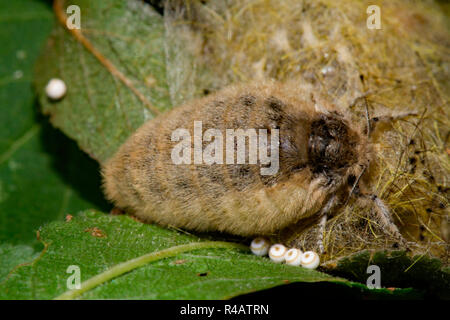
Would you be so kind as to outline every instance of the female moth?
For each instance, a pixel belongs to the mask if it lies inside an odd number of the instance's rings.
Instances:
[[[324,226],[327,216],[336,208],[345,204],[350,194],[355,194],[362,198],[371,199],[383,225],[399,238],[401,237],[385,205],[377,197],[364,194],[364,176],[370,174],[369,164],[373,158],[373,149],[368,137],[370,122],[353,123],[348,113],[325,101],[316,102],[309,92],[293,83],[260,83],[243,86],[232,86],[210,96],[190,102],[146,123],[135,132],[103,167],[104,187],[107,197],[120,207],[145,221],[199,231],[220,231],[244,236],[270,235],[304,219],[314,217]],[[238,138],[226,134],[239,129],[246,133],[246,150],[230,154],[228,147],[242,145]],[[276,168],[263,175],[261,169]],[[250,133],[259,133],[256,138]],[[201,121],[201,128],[196,126]]]

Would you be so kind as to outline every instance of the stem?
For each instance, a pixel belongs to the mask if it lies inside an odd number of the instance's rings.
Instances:
[[[90,290],[108,281],[132,270],[154,261],[174,256],[180,253],[193,250],[208,248],[224,248],[248,250],[248,247],[241,244],[228,242],[216,241],[210,241],[206,242],[198,242],[181,245],[162,250],[157,252],[153,252],[119,264],[81,283],[80,288],[67,291],[55,298],[55,300],[68,300],[73,299]]]

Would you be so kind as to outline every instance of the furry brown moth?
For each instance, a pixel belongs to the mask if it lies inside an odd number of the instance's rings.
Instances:
[[[395,119],[391,117],[366,118],[358,122],[353,121],[348,111],[340,109],[325,99],[316,99],[312,93],[295,83],[262,82],[252,84],[231,86],[211,95],[190,102],[143,124],[120,148],[116,154],[103,166],[104,187],[107,197],[117,205],[145,221],[197,231],[220,231],[243,236],[271,235],[304,219],[315,217],[322,226],[337,207],[344,206],[352,195],[373,207],[386,231],[400,240],[401,236],[386,205],[376,196],[370,193],[370,188],[365,184],[370,173],[370,164],[374,157],[374,149],[370,140],[370,134],[375,128],[375,123]],[[261,169],[273,167],[273,163],[264,162],[252,155],[251,141],[259,143],[258,156],[278,153],[277,168],[270,174],[264,174]],[[240,129],[246,134],[243,157],[236,153],[230,156],[226,146],[239,147],[239,139],[235,136],[226,136],[233,129]],[[173,161],[174,152],[186,161]],[[267,137],[257,136],[254,141],[252,133],[266,133]],[[200,139],[200,149],[194,147],[195,139]],[[174,134],[182,129],[185,136]],[[195,127],[201,121],[201,129]]]

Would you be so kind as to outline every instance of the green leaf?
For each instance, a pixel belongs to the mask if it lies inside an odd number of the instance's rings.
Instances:
[[[3,257],[0,261],[0,282],[4,281],[9,276],[10,272],[30,261],[37,257],[37,255],[31,246],[21,245],[2,244],[0,247],[0,257]]]
[[[38,63],[35,82],[43,112],[51,116],[51,122],[70,137],[76,140],[82,149],[99,161],[103,161],[110,157],[127,137],[144,122],[170,106],[169,94],[166,79],[164,44],[164,26],[162,17],[147,4],[137,0],[125,1],[120,0],[96,1],[85,0],[67,1],[59,0],[55,2],[54,10],[59,22],[55,27],[44,51]],[[55,102],[49,101],[45,94],[45,87],[50,78],[59,78],[65,81],[68,88],[67,95],[61,101]],[[81,14],[81,30],[74,29],[70,31],[65,28],[66,15],[65,8],[72,4],[79,5]]]
[[[417,255],[412,257],[405,252],[400,250],[390,251],[383,251],[365,250],[340,259],[335,262],[329,262],[326,266],[327,271],[332,274],[356,281],[364,282],[368,278],[367,269],[368,265],[376,265],[380,267],[381,277],[381,285],[393,287],[414,287],[426,291],[427,293],[437,297],[448,299],[450,298],[450,268],[444,267],[441,260],[423,255]]]
[[[85,281],[112,268],[116,265],[149,253],[160,253],[167,249],[175,251],[127,273],[122,274],[87,291],[79,297],[86,299],[223,299],[280,285],[290,282],[342,282],[346,280],[312,270],[273,263],[267,258],[258,257],[251,254],[240,245],[226,244],[229,248],[223,250],[224,242],[207,242],[194,236],[138,222],[127,216],[112,216],[93,211],[88,211],[67,222],[54,222],[40,229],[41,240],[46,246],[43,252],[33,263],[16,268],[5,281],[0,284],[0,299],[52,299],[67,291],[66,283],[69,275],[66,271],[70,265],[80,266],[81,281]],[[184,253],[174,246],[189,245]],[[195,248],[199,243],[209,246],[203,249]]]
[[[51,128],[46,121],[36,115],[36,105],[31,83],[33,67],[43,42],[49,33],[53,22],[51,9],[41,1],[20,0],[15,1],[0,1],[0,67],[0,146],[0,242],[20,243],[33,245],[37,243],[35,231],[45,222],[61,218],[67,213],[73,213],[86,208],[108,208],[99,189],[100,182],[97,164],[81,152],[74,143],[57,131]]]
[[[16,247],[15,252],[25,251],[19,257],[11,260],[17,262],[28,261],[10,270],[13,263],[0,263],[0,275],[9,274],[4,280],[0,279],[0,299],[41,299],[64,298],[99,299],[223,299],[291,283],[319,283],[317,289],[321,289],[324,283],[342,286],[340,291],[368,297],[387,298],[421,297],[420,293],[412,289],[399,289],[392,291],[384,289],[370,290],[364,285],[328,275],[317,271],[274,263],[267,258],[263,258],[252,255],[246,246],[237,243],[216,241],[170,230],[153,225],[143,224],[127,216],[113,216],[94,211],[86,211],[67,222],[54,222],[40,229],[41,240],[45,247],[41,253],[32,255],[26,247]],[[79,292],[67,290],[67,280],[73,273],[67,273],[68,266],[79,266],[83,289]],[[11,259],[14,247],[0,245],[0,261]]]

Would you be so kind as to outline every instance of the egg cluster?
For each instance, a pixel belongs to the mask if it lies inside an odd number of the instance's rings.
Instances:
[[[301,266],[305,268],[312,269],[316,269],[320,263],[320,259],[318,254],[313,251],[309,251],[303,252],[299,249],[295,248],[287,249],[284,245],[280,244],[275,244],[271,245],[267,239],[263,238],[255,238],[251,243],[250,248],[252,252],[256,255],[260,256],[264,256],[268,254],[271,260],[277,263],[281,263],[285,262],[287,265],[297,266]]]

